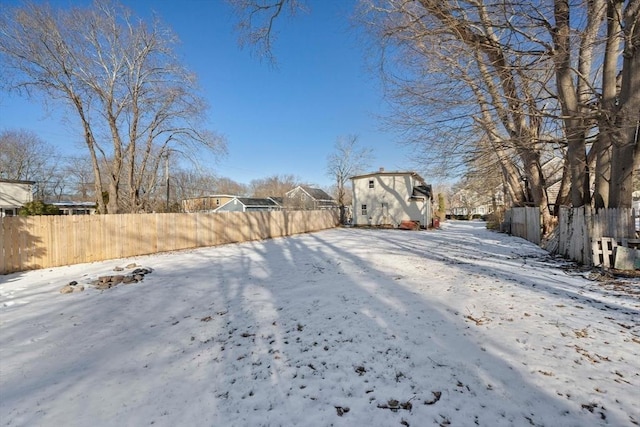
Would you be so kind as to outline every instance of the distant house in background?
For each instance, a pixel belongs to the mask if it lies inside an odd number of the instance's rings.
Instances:
[[[334,199],[321,189],[305,186],[297,186],[285,194],[284,202],[284,206],[289,209],[329,209],[338,207]]]
[[[243,212],[260,210],[265,211],[273,211],[282,210],[282,206],[272,198],[258,198],[240,197],[232,195],[212,195],[208,196],[182,200],[183,211],[187,213],[204,212]]]
[[[60,215],[92,215],[96,213],[96,202],[82,202],[65,201],[61,202],[55,202],[47,203],[57,207],[60,211]]]
[[[185,213],[203,212],[212,212],[237,197],[233,195],[220,194],[218,195],[212,195],[182,200],[182,208]]]
[[[282,210],[282,207],[271,198],[257,198],[235,197],[215,210],[216,213],[221,212],[238,212],[261,211],[277,211]]]
[[[34,181],[14,180],[10,180],[0,179],[0,217],[11,216],[17,216],[20,208],[33,201],[33,194],[32,190],[35,183]]]
[[[493,213],[495,209],[500,209],[513,206],[513,202],[508,195],[504,185],[500,184],[492,191],[488,189],[484,192],[480,193],[463,188],[452,195],[449,202],[448,216],[461,216],[468,217],[481,216]],[[541,165],[542,171],[545,178],[545,190],[547,194],[549,210],[554,211],[556,202],[560,190],[563,173],[564,160],[559,157],[553,157]],[[526,184],[524,180],[521,183]]]
[[[284,208],[284,197],[268,197],[276,203],[282,208]]]
[[[399,227],[408,222],[418,222],[421,227],[428,227],[432,220],[432,189],[419,174],[410,171],[386,172],[381,167],[380,171],[351,177],[353,189],[353,224],[357,226],[365,225]]]

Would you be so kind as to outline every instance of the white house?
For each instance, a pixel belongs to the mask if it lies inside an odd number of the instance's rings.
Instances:
[[[53,202],[47,203],[57,207],[60,211],[60,215],[91,215],[95,214],[96,210],[96,202],[87,202],[65,201],[59,202]]]
[[[11,180],[0,179],[0,217],[9,216],[15,216],[18,214],[18,210],[26,204],[33,201],[33,197],[32,186],[36,183],[33,181]]]
[[[380,171],[351,177],[353,192],[353,225],[362,226],[366,225],[400,227],[404,221],[417,221],[421,227],[427,227],[431,224],[432,216],[432,189],[419,174],[410,171],[386,172],[382,168]]]

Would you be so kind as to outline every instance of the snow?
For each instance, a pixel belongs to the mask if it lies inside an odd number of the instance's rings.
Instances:
[[[34,271],[0,277],[0,424],[14,426],[332,426],[522,426],[619,426],[640,424],[640,286],[629,279],[612,281],[550,256],[542,249],[521,239],[486,230],[483,222],[450,222],[434,232],[340,228],[292,237]],[[141,282],[100,291],[89,283],[132,262],[154,269]],[[87,290],[63,295],[58,289],[75,279]]]

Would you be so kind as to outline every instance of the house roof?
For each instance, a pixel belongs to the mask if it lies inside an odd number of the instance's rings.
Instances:
[[[307,186],[299,186],[286,193],[288,195],[296,190],[300,189],[306,193],[312,198],[317,201],[329,201],[333,202],[335,200],[324,191],[324,190]]]
[[[183,199],[184,200],[193,200],[211,198],[234,198],[239,197],[235,195],[221,194],[212,194],[214,195],[209,195],[194,197]]]
[[[281,206],[284,204],[284,198],[282,197],[268,197],[272,200],[277,204]]]
[[[422,197],[431,198],[432,196],[432,187],[429,185],[420,185],[413,188],[412,197]]]
[[[21,180],[2,179],[0,179],[0,182],[18,184],[35,184],[36,182],[37,181]]]
[[[378,171],[365,174],[357,175],[350,177],[351,180],[371,177],[378,176],[395,176],[410,175],[415,179],[421,182],[425,182],[425,180],[417,173],[413,171]]]
[[[59,207],[76,207],[95,208],[96,206],[96,202],[78,201],[62,201],[58,202],[49,202],[46,204],[50,204]]]
[[[238,197],[237,200],[247,207],[277,207],[279,206],[275,201],[270,198],[254,198]]]

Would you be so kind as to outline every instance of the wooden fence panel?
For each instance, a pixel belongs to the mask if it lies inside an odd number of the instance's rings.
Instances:
[[[597,245],[598,240],[605,238],[610,238],[618,242],[636,237],[635,222],[635,212],[631,209],[617,209],[613,208],[596,210],[589,207],[573,208],[561,207],[558,223],[559,231],[559,254],[573,260],[586,265],[600,265],[601,246]],[[594,259],[594,247],[598,248],[595,254],[598,258]]]
[[[139,214],[67,216],[10,217],[0,218],[0,274],[35,269],[120,258],[170,251],[277,237],[335,227],[338,223],[338,213],[332,210],[317,211],[275,211],[182,214]]]
[[[505,221],[508,221],[508,227],[512,235],[523,238],[536,244],[540,244],[541,240],[541,221],[539,208],[535,207],[524,207],[520,208],[511,208],[505,216]]]

